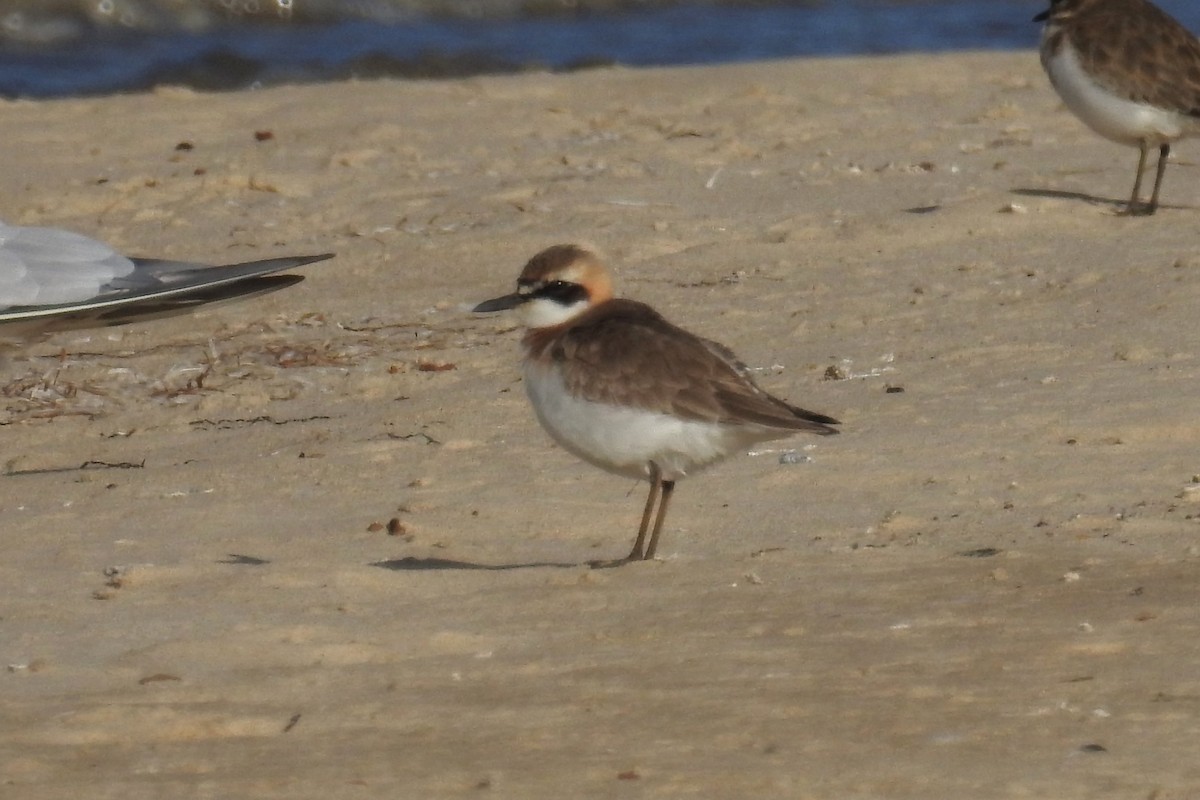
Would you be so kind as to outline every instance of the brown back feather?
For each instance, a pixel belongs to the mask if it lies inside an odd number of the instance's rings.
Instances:
[[[531,358],[556,364],[569,392],[595,402],[633,407],[699,421],[755,424],[785,429],[804,430],[825,435],[837,433],[832,418],[789,405],[759,388],[750,377],[748,369],[724,345],[694,336],[672,324],[647,305],[629,300],[607,300],[560,326],[529,331],[524,339]]]
[[[1200,117],[1200,42],[1188,29],[1147,0],[1086,0],[1080,3],[1063,3],[1065,33],[1078,53],[1083,66],[1106,88],[1131,100]]]

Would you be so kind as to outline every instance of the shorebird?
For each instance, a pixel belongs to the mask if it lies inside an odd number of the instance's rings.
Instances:
[[[300,282],[301,276],[272,273],[333,257],[329,254],[275,258],[223,266],[122,256],[103,242],[73,232],[52,228],[14,226],[0,222],[0,336],[13,335],[24,337],[38,333],[82,327],[101,327],[184,313],[200,305],[270,292]]]
[[[1140,154],[1133,190],[1125,215],[1151,215],[1157,210],[1161,185],[1172,143],[1186,136],[1200,134],[1200,41],[1185,27],[1147,0],[1051,0],[1049,9],[1033,19],[1044,23],[1039,56],[1052,84],[1068,108],[1095,132],[1112,141],[1139,148]],[[1159,149],[1156,177],[1150,201],[1142,205],[1139,194],[1150,148]]]
[[[611,275],[596,255],[575,245],[556,245],[533,256],[519,275],[516,292],[482,302],[473,311],[490,312],[519,308],[525,325],[523,373],[525,388],[540,423],[560,446],[588,463],[615,474],[649,482],[650,488],[633,548],[625,559],[597,564],[606,566],[654,558],[675,482],[751,445],[800,433],[837,434],[834,418],[793,406],[763,391],[752,381],[748,369],[727,347],[674,326],[647,304],[614,297]]]

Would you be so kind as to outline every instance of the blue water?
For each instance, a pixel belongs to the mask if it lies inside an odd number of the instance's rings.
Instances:
[[[599,63],[638,65],[706,64],[789,57],[1035,47],[1040,27],[1030,19],[1047,5],[1046,0],[841,0],[810,5],[683,5],[618,12],[526,17],[412,19],[390,23],[360,17],[309,22],[234,21],[191,30],[160,23],[148,29],[78,25],[65,36],[22,42],[0,38],[0,96],[50,97],[141,90],[163,83],[189,85],[207,89],[238,89],[281,83],[386,75],[441,76],[537,68],[564,69]],[[1163,0],[1159,4],[1191,29],[1200,31],[1200,1]]]

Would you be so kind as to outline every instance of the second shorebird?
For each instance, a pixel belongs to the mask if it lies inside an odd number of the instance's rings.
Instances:
[[[1200,134],[1200,41],[1178,22],[1147,0],[1051,0],[1050,8],[1033,19],[1045,23],[1040,48],[1041,61],[1055,89],[1072,112],[1097,133],[1113,141],[1140,148],[1138,170],[1126,214],[1147,216],[1157,211],[1161,185],[1172,143],[1182,137]],[[1159,151],[1155,182],[1149,202],[1143,205],[1138,197],[1150,147]]]
[[[574,245],[557,245],[540,252],[527,263],[517,281],[517,292],[480,303],[473,311],[485,313],[520,307],[527,331],[524,337],[524,384],[540,423],[557,443],[581,459],[614,474],[649,481],[650,489],[635,543],[624,562],[654,558],[674,482],[742,449],[800,432],[837,434],[835,418],[792,406],[762,390],[751,380],[748,369],[727,347],[676,327],[646,304],[614,297],[611,276],[595,254]]]

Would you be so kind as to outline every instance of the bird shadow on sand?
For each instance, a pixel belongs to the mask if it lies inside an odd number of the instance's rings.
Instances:
[[[1057,199],[1075,200],[1098,206],[1106,206],[1118,209],[1124,208],[1128,199],[1116,199],[1100,197],[1081,192],[1061,190],[1030,188],[1022,188],[1011,189],[1012,193],[1020,196]]]
[[[1021,187],[1010,190],[1012,194],[1027,197],[1073,200],[1083,202],[1093,206],[1108,207],[1119,213],[1125,210],[1128,204],[1128,198],[1118,199],[1100,197],[1082,192]],[[1159,202],[1158,210],[1193,210],[1194,206],[1169,204]]]
[[[436,557],[422,558],[409,556],[401,558],[373,562],[369,565],[395,571],[421,571],[466,570],[501,571],[541,568],[556,568],[560,569],[577,568],[585,568],[590,566],[587,562],[579,563],[557,562],[532,562],[501,564],[484,564]]]

